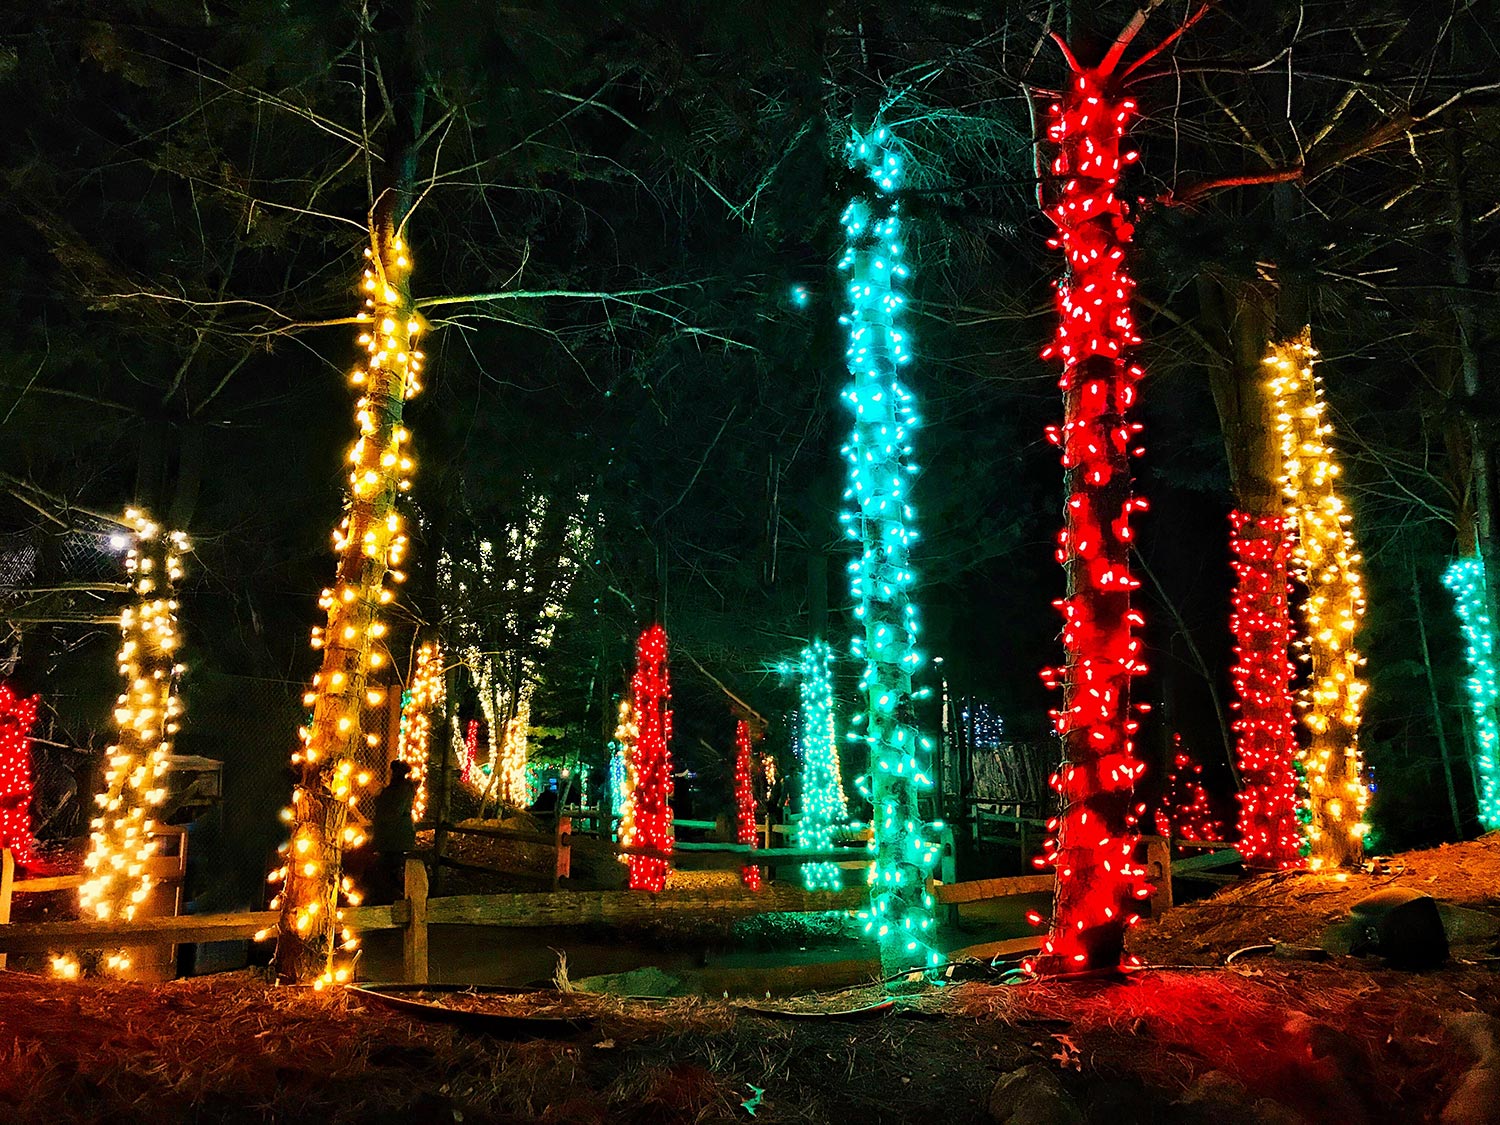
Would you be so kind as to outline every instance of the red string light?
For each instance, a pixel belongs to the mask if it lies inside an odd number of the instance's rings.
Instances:
[[[1138,962],[1124,953],[1125,930],[1137,921],[1136,904],[1151,894],[1136,856],[1142,806],[1133,793],[1145,766],[1134,755],[1129,679],[1146,671],[1136,631],[1144,622],[1129,601],[1139,583],[1130,572],[1131,514],[1148,506],[1131,494],[1130,456],[1141,453],[1136,439],[1142,427],[1126,419],[1145,371],[1128,356],[1139,342],[1129,300],[1134,283],[1125,270],[1125,254],[1134,232],[1126,204],[1116,194],[1122,166],[1135,160],[1135,151],[1121,151],[1121,140],[1137,106],[1112,88],[1112,74],[1088,69],[1075,73],[1064,99],[1050,107],[1048,137],[1058,150],[1051,167],[1056,187],[1049,213],[1058,235],[1048,243],[1066,256],[1066,275],[1057,285],[1058,328],[1043,357],[1060,361],[1065,421],[1046,436],[1061,449],[1067,489],[1066,520],[1055,555],[1067,574],[1068,596],[1057,603],[1062,613],[1065,665],[1042,673],[1049,686],[1062,686],[1063,705],[1052,716],[1064,744],[1064,762],[1052,783],[1062,801],[1038,866],[1057,866],[1052,927],[1031,970],[1051,975],[1113,969]]]
[[[654,624],[641,635],[637,647],[637,667],[632,682],[633,705],[638,731],[635,753],[637,783],[633,795],[634,845],[670,853],[673,849],[674,837],[670,802],[673,788],[670,748],[672,721],[667,663],[668,639],[662,625]],[[629,887],[657,893],[664,888],[670,868],[668,859],[634,854],[629,859]]]
[[[1288,591],[1288,538],[1285,520],[1279,515],[1255,517],[1239,510],[1230,513],[1232,567],[1236,578],[1230,622],[1236,658],[1232,679],[1239,715],[1233,725],[1242,790],[1238,794],[1239,850],[1249,866],[1288,870],[1302,865],[1302,835],[1297,813],[1296,742],[1290,679],[1293,671],[1289,654],[1292,637]]]
[[[1158,834],[1165,837],[1200,842],[1222,842],[1223,836],[1222,825],[1202,783],[1203,767],[1183,748],[1181,734],[1173,734],[1174,751],[1173,759],[1161,805],[1155,813],[1155,825]]]
[[[461,766],[460,776],[462,782],[468,785],[479,785],[483,779],[479,769],[478,752],[480,724],[479,720],[471,719],[467,724],[464,745],[464,760]]]
[[[752,740],[748,723],[742,720],[737,722],[736,732],[735,785],[738,843],[755,848],[757,841],[756,801],[752,773]],[[742,867],[742,883],[754,891],[762,886],[761,868],[757,864]]]
[[[31,828],[30,805],[33,791],[30,762],[30,731],[38,712],[39,696],[24,698],[17,695],[9,685],[0,685],[0,849],[10,849],[18,865],[24,868],[37,866],[39,861]]]

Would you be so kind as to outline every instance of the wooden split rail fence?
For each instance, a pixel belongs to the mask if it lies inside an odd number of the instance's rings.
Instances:
[[[624,890],[458,895],[429,898],[427,864],[420,858],[408,858],[405,871],[405,898],[392,904],[347,908],[344,922],[356,933],[400,929],[403,935],[403,978],[413,984],[429,981],[428,930],[431,925],[473,925],[518,928],[613,923],[641,923],[682,914],[751,915],[759,913],[849,911],[865,905],[869,891],[862,885],[834,892],[810,892],[794,884],[774,883],[755,891],[744,888],[668,889],[654,895]],[[261,911],[145,918],[129,921],[65,921],[9,924],[11,893],[75,888],[76,875],[14,882],[10,852],[0,852],[0,969],[6,954],[168,945],[246,939],[277,926],[278,911]],[[955,912],[961,904],[1043,893],[1052,889],[1053,875],[1037,874],[960,882],[932,882],[931,889],[936,904]],[[1165,840],[1148,836],[1144,841],[1144,860],[1157,888],[1151,911],[1155,915],[1171,907],[1173,865]],[[974,956],[1016,952],[1035,947],[1038,938],[1021,938],[971,947],[957,952]],[[1196,873],[1239,861],[1237,852],[1223,850],[1177,863]]]

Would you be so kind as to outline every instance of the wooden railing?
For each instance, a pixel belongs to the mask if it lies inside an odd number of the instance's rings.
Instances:
[[[416,984],[429,981],[428,928],[433,925],[472,925],[519,928],[645,922],[682,914],[751,915],[758,913],[844,911],[858,909],[868,901],[868,889],[862,885],[833,892],[810,892],[793,883],[774,883],[755,891],[744,888],[668,889],[654,895],[628,890],[611,890],[463,895],[428,898],[428,868],[421,858],[407,858],[403,900],[390,904],[345,909],[345,923],[356,932],[400,929],[403,935],[403,978]],[[249,938],[278,925],[276,910],[140,919],[128,922],[65,921],[9,924],[11,891],[67,889],[76,875],[14,882],[10,853],[0,853],[0,969],[5,954],[220,941]],[[930,888],[937,905],[954,912],[962,904],[1049,892],[1054,881],[1051,873],[958,882],[933,881]],[[1173,863],[1165,839],[1145,837],[1141,857],[1156,888],[1150,907],[1154,917],[1171,908]],[[1229,849],[1177,862],[1186,874],[1237,861],[1238,854]],[[967,948],[965,954],[1016,952],[1035,947],[1038,938],[1021,938]],[[762,858],[799,849],[724,852],[738,864],[749,854]],[[813,852],[790,857],[807,862],[819,861],[827,853]]]

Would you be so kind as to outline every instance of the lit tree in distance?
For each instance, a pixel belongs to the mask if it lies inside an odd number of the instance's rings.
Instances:
[[[1055,863],[1057,874],[1051,930],[1031,968],[1046,975],[1112,970],[1138,961],[1124,952],[1125,931],[1138,920],[1136,903],[1151,893],[1136,858],[1141,813],[1133,790],[1145,767],[1134,755],[1133,736],[1139,724],[1130,716],[1130,680],[1145,671],[1141,642],[1133,632],[1144,623],[1130,600],[1139,583],[1130,573],[1131,514],[1146,509],[1146,501],[1132,497],[1130,459],[1141,426],[1128,420],[1144,371],[1128,354],[1137,343],[1125,257],[1134,232],[1125,202],[1116,194],[1123,166],[1137,157],[1120,146],[1136,106],[1117,89],[1116,50],[1096,69],[1083,69],[1063,47],[1073,73],[1066,94],[1049,108],[1048,140],[1058,149],[1051,165],[1052,202],[1047,211],[1058,233],[1050,243],[1065,255],[1066,273],[1057,286],[1058,328],[1043,356],[1061,362],[1065,421],[1047,434],[1062,450],[1066,495],[1066,527],[1058,536],[1057,558],[1066,571],[1066,596],[1061,602],[1065,666],[1043,673],[1050,686],[1062,685],[1062,707],[1052,713],[1065,758],[1053,782],[1062,802],[1039,866]]]
[[[17,695],[9,684],[0,684],[0,849],[10,849],[20,867],[34,867],[38,861],[29,810],[33,791],[31,774],[29,733],[38,714],[39,696],[24,698]]]
[[[611,795],[614,815],[618,820],[616,839],[620,844],[628,846],[636,841],[634,793],[638,784],[636,748],[639,734],[630,697],[626,696],[619,703],[610,764]],[[628,862],[628,856],[620,856],[621,862]]]
[[[1475,770],[1479,786],[1479,820],[1486,832],[1500,827],[1500,728],[1496,719],[1496,703],[1500,696],[1495,659],[1495,633],[1487,608],[1485,573],[1482,559],[1478,554],[1457,559],[1446,569],[1443,581],[1454,596],[1470,672],[1467,684],[1477,746]]]
[[[798,847],[825,851],[833,846],[835,830],[846,823],[848,815],[837,743],[831,672],[832,651],[826,643],[817,639],[802,650],[798,666],[800,696],[798,741],[801,755],[801,814],[797,830]],[[802,865],[803,885],[809,890],[841,890],[843,873],[835,863],[815,863]]]
[[[518,808],[523,808],[530,804],[531,796],[527,770],[529,754],[530,712],[530,691],[524,688],[517,703],[517,711],[505,724],[499,762],[500,800]]]
[[[1314,869],[1359,864],[1369,826],[1363,819],[1369,793],[1363,779],[1358,736],[1365,685],[1359,678],[1364,662],[1353,641],[1365,607],[1357,552],[1349,525],[1352,519],[1334,485],[1341,471],[1324,439],[1333,428],[1322,420],[1325,406],[1319,379],[1313,375],[1314,352],[1309,328],[1298,338],[1273,345],[1265,361],[1273,373],[1270,388],[1277,407],[1277,428],[1282,442],[1283,492],[1297,532],[1293,553],[1294,572],[1308,591],[1304,605],[1305,637],[1300,643],[1303,659],[1310,664],[1310,681],[1300,694],[1309,740],[1301,758],[1307,790],[1309,865]]]
[[[736,723],[734,776],[735,788],[737,843],[754,848],[757,841],[756,803],[753,780],[752,740],[749,725],[746,721],[741,720]],[[759,865],[752,864],[742,867],[742,883],[754,891],[763,884]]]
[[[1279,515],[1257,517],[1239,511],[1231,512],[1230,554],[1236,579],[1229,627],[1235,643],[1236,662],[1231,672],[1239,716],[1235,721],[1238,767],[1243,786],[1238,795],[1238,849],[1250,866],[1284,869],[1302,866],[1302,832],[1297,813],[1296,742],[1292,710],[1290,648],[1292,633],[1289,611],[1287,522]]]
[[[467,724],[465,731],[460,778],[463,783],[472,787],[478,787],[482,776],[478,759],[478,750],[480,721],[472,718]]]
[[[336,963],[340,952],[353,952],[358,942],[341,923],[341,899],[355,906],[359,898],[343,870],[343,850],[360,845],[365,837],[348,817],[369,777],[356,765],[361,741],[376,746],[378,735],[361,733],[361,709],[378,702],[381,694],[369,686],[369,674],[387,660],[379,644],[387,629],[379,612],[395,598],[385,580],[404,581],[400,566],[407,542],[395,500],[410,487],[409,433],[402,424],[405,402],[419,392],[423,353],[416,348],[420,324],[409,289],[410,259],[389,207],[372,226],[363,281],[365,298],[359,342],[368,355],[349,377],[358,394],[355,411],[358,436],[348,455],[350,472],[344,519],[332,537],[338,558],[334,584],[324,591],[319,605],[327,612],[327,627],[314,629],[312,647],[322,650],[322,665],[303,701],[312,711],[311,723],[300,731],[301,746],[291,757],[298,776],[284,819],[292,826],[284,866],[272,877],[284,883],[274,902],[281,912],[276,955],[277,977],[286,983],[313,980],[317,987],[349,979],[348,965]]]
[[[654,624],[641,635],[637,647],[637,667],[632,682],[632,709],[637,731],[633,763],[634,784],[631,791],[633,831],[629,844],[665,853],[673,851],[674,836],[670,801],[673,787],[670,748],[672,720],[667,662],[668,648],[667,634],[660,624]],[[630,855],[628,887],[657,893],[664,888],[669,871],[669,861],[661,856]]]
[[[1220,842],[1223,838],[1221,825],[1202,783],[1203,767],[1183,748],[1181,734],[1173,733],[1173,758],[1161,804],[1154,817],[1158,835],[1191,841]]]
[[[919,424],[912,394],[899,373],[913,359],[901,323],[905,300],[896,286],[908,277],[897,193],[903,179],[902,157],[888,129],[877,126],[869,135],[856,135],[848,147],[851,164],[868,178],[863,193],[850,202],[842,217],[847,246],[839,267],[848,272],[848,311],[840,318],[848,333],[846,362],[853,381],[843,394],[856,417],[853,435],[843,451],[850,468],[845,498],[853,507],[840,516],[861,550],[849,565],[857,626],[852,651],[864,663],[860,689],[865,698],[862,738],[870,748],[871,780],[866,794],[873,804],[871,906],[862,915],[866,931],[878,937],[884,973],[939,964],[942,957],[928,942],[933,923],[932,901],[924,882],[940,850],[918,810],[918,796],[933,787],[927,764],[933,745],[917,729],[912,681],[924,661],[917,649],[917,609],[911,598],[910,548],[917,537],[909,494],[916,466],[911,459],[913,435]]]
[[[83,914],[99,919],[132,919],[154,885],[145,865],[156,849],[152,811],[166,796],[163,780],[183,709],[174,686],[183,669],[177,658],[180,647],[173,587],[182,576],[182,557],[191,547],[182,532],[166,532],[139,510],[127,510],[124,522],[133,530],[125,561],[133,601],[120,612],[122,641],[117,664],[125,686],[113,709],[118,741],[108,749],[102,791],[94,797],[99,811],[91,822],[90,849],[84,861],[86,875],[78,893]],[[130,966],[120,953],[108,960],[109,968],[124,970]]]
[[[431,739],[432,714],[444,701],[446,690],[441,645],[435,641],[427,641],[418,648],[408,689],[403,694],[397,758],[409,765],[411,779],[417,787],[412,813],[413,821],[420,821],[426,810],[428,797],[426,781]]]

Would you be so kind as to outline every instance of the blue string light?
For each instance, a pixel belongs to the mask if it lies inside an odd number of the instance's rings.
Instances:
[[[896,287],[908,278],[897,193],[903,177],[901,150],[886,127],[877,127],[866,136],[855,135],[847,148],[851,165],[867,175],[870,189],[850,202],[842,217],[847,246],[838,267],[848,273],[846,313],[839,319],[848,332],[846,362],[853,381],[843,393],[856,419],[852,437],[842,451],[849,465],[846,512],[839,517],[861,550],[849,567],[858,628],[851,649],[864,666],[859,687],[866,701],[862,732],[850,735],[870,748],[871,778],[861,789],[873,804],[871,904],[861,915],[866,932],[878,938],[885,972],[939,965],[943,956],[929,944],[935,921],[925,879],[939,856],[934,824],[923,823],[918,811],[918,795],[933,788],[928,765],[933,745],[916,727],[914,701],[930,693],[912,688],[912,678],[926,662],[916,645],[920,625],[910,592],[914,579],[908,556],[917,536],[909,493],[917,467],[911,460],[913,434],[920,425],[914,397],[899,374],[913,359],[901,320],[905,299]]]

